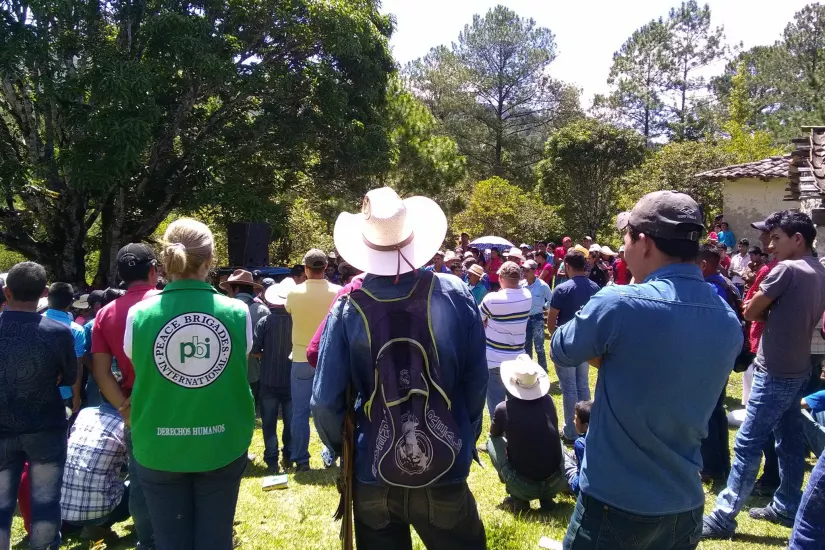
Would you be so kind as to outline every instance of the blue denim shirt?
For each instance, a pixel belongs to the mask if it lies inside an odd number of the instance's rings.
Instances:
[[[444,484],[466,480],[475,452],[475,443],[481,434],[483,411],[485,407],[488,373],[485,351],[485,335],[479,311],[468,289],[460,279],[451,275],[437,274],[431,300],[432,326],[435,337],[444,389],[452,403],[452,411],[464,444],[451,470],[436,483]],[[372,460],[367,451],[367,432],[370,428],[362,408],[374,384],[374,368],[364,320],[343,296],[330,312],[320,344],[318,365],[314,381],[311,405],[315,424],[322,442],[338,454],[342,449],[342,427],[347,406],[346,391],[351,383],[357,393],[355,405],[356,420],[355,475],[360,482],[376,484],[371,468]],[[362,287],[380,299],[398,298],[410,294],[417,276],[411,273],[401,276],[397,285],[394,277],[366,276]]]
[[[532,304],[529,314],[531,317],[535,315],[542,314],[546,309],[550,307],[550,303],[552,296],[552,291],[549,285],[545,282],[538,278],[536,278],[533,284],[527,284],[526,280],[521,282],[521,286],[529,290],[532,296]]]
[[[702,465],[700,445],[707,432],[708,421],[742,345],[742,330],[735,313],[704,280],[697,265],[679,263],[666,266],[651,273],[642,284],[608,286],[597,293],[571,321],[556,330],[551,341],[552,360],[559,367],[574,367],[592,358],[602,357],[587,437],[587,447],[580,477],[581,492],[619,509],[636,514],[655,516],[679,513],[701,507],[705,501],[699,474]]]

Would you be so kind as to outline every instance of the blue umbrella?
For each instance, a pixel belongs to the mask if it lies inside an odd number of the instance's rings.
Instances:
[[[514,248],[514,245],[509,241],[503,238],[495,236],[485,236],[476,239],[470,242],[470,246],[483,250],[488,248],[491,249],[495,248],[500,250]]]

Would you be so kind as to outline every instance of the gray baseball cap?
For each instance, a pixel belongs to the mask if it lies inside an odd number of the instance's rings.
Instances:
[[[623,212],[618,215],[616,226],[622,232],[629,226],[642,233],[663,239],[699,241],[704,229],[702,215],[697,203],[687,194],[671,191],[658,191],[644,195],[636,204],[630,212]]]
[[[310,249],[305,255],[303,259],[303,264],[307,267],[317,269],[326,267],[327,263],[327,254],[323,251],[319,249]]]

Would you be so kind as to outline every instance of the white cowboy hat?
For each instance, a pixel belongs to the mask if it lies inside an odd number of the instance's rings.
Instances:
[[[521,354],[515,359],[501,362],[500,373],[504,386],[511,395],[524,400],[536,400],[547,394],[550,388],[550,381],[545,371],[526,354]]]
[[[594,252],[601,253],[601,248],[598,244],[594,244],[589,247],[589,252]]]
[[[609,246],[606,245],[601,247],[600,252],[601,254],[611,256],[615,256],[618,254],[612,250]]]
[[[421,196],[415,196],[402,200],[392,188],[384,187],[368,192],[364,199],[361,213],[355,214],[344,212],[339,215],[334,228],[334,241],[339,254],[347,259],[350,264],[366,273],[383,276],[398,275],[410,272],[427,264],[439,250],[447,232],[447,220],[441,208],[431,199]]]
[[[506,254],[507,257],[516,257],[520,259],[522,261],[525,259],[522,252],[519,248],[514,247],[510,249],[509,253]]]
[[[264,293],[264,300],[268,303],[274,306],[285,306],[287,295],[295,286],[294,282],[291,278],[287,278],[292,284],[283,282],[269,286]]]

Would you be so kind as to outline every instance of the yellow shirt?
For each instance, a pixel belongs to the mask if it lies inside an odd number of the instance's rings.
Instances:
[[[307,347],[322,321],[326,318],[327,314],[341,287],[325,280],[309,279],[295,287],[287,294],[285,308],[287,312],[291,314],[293,323],[292,332],[292,362],[307,362]]]

